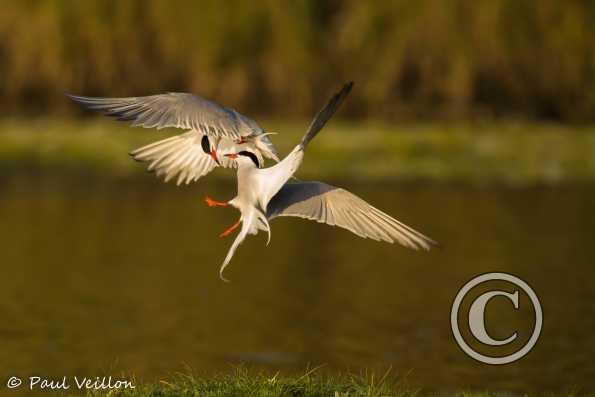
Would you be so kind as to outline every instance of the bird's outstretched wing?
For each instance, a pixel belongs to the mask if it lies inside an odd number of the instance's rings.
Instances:
[[[325,106],[314,117],[309,127],[300,144],[301,148],[305,148],[308,144],[318,133],[324,126],[327,122],[334,114],[351,91],[354,83],[350,82],[343,86],[341,90],[333,96]]]
[[[436,243],[431,239],[377,209],[355,195],[343,189],[320,182],[301,182],[299,183],[289,183],[283,186],[271,200],[267,208],[267,218],[271,219],[280,216],[290,216],[299,217],[344,228],[361,237],[392,243],[396,241],[409,248],[429,250],[431,245]]]
[[[353,82],[349,82],[343,86],[341,90],[335,94],[319,112],[315,116],[302,140],[284,159],[274,166],[260,170],[259,177],[262,181],[261,198],[261,206],[265,208],[268,202],[294,174],[301,164],[304,155],[304,151],[311,140],[315,137],[337,110],[350,92],[353,86]]]
[[[197,131],[190,131],[183,134],[170,137],[150,144],[133,151],[130,154],[136,161],[149,162],[148,170],[156,173],[158,177],[164,176],[165,183],[176,177],[176,182],[179,186],[182,183],[189,183],[197,180],[211,171],[219,165],[206,153],[205,153],[201,145],[201,139],[205,136]],[[236,166],[235,162],[223,156],[219,158],[220,166],[228,168]]]
[[[198,131],[211,136],[236,139],[252,135],[258,135],[263,133],[262,128],[253,120],[233,110],[198,96],[187,93],[168,93],[164,94],[138,97],[108,98],[67,95],[73,100],[89,109],[100,111],[121,121],[132,121],[132,125],[158,129],[172,127]]]

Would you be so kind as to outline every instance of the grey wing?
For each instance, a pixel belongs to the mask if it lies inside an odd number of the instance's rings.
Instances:
[[[377,209],[355,195],[343,189],[319,182],[287,183],[271,200],[267,208],[267,217],[271,219],[280,216],[290,216],[299,217],[344,228],[361,237],[392,243],[396,241],[405,246],[415,249],[422,248],[429,251],[431,245],[436,243],[431,239]]]
[[[177,186],[183,183],[189,183],[197,180],[217,167],[217,163],[207,154],[203,150],[201,146],[201,140],[204,135],[193,130],[189,132],[171,137],[142,147],[131,152],[130,154],[136,161],[149,162],[148,170],[155,172],[158,177],[163,176],[166,183],[176,177]],[[222,167],[235,167],[235,162],[223,156],[219,159]]]
[[[132,125],[158,129],[172,127],[198,131],[208,135],[236,139],[263,132],[261,127],[257,123],[233,110],[198,96],[187,93],[169,93],[157,95],[137,97],[111,98],[90,97],[67,95],[73,100],[89,109],[100,111],[121,121],[132,121]]]

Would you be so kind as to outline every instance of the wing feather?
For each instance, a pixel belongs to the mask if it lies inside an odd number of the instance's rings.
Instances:
[[[163,176],[166,182],[176,178],[176,184],[189,183],[196,180],[205,175],[217,167],[217,163],[207,154],[203,150],[201,144],[202,134],[196,131],[191,131],[186,133],[168,138],[145,146],[135,150],[130,153],[135,160],[149,163],[147,170],[155,172],[157,176]],[[234,162],[225,157],[219,159],[222,167],[230,168],[235,166]]]
[[[111,98],[68,95],[71,99],[89,109],[103,112],[108,116],[114,117],[121,121],[131,121],[133,126],[158,129],[172,127],[206,132],[207,135],[237,139],[252,135],[259,135],[263,133],[262,128],[253,120],[233,110],[201,97],[187,93],[168,93],[157,95],[134,97]]]
[[[435,241],[377,209],[355,195],[343,189],[319,182],[286,183],[272,199],[267,206],[267,218],[272,219],[279,216],[290,216],[299,217],[344,228],[361,237],[392,243],[396,241],[407,247],[415,249],[421,248],[428,250]]]
[[[223,139],[236,140],[248,137],[254,138],[255,150],[261,155],[278,161],[278,155],[276,149],[263,129],[253,120],[233,110],[201,97],[187,93],[169,93],[157,95],[136,97],[110,98],[91,97],[68,95],[71,99],[89,109],[98,111],[122,121],[131,121],[132,126],[159,129],[169,127],[173,127],[200,132],[207,135]]]

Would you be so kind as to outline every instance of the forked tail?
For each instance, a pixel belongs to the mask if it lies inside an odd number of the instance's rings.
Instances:
[[[234,255],[236,250],[239,246],[242,243],[249,233],[256,234],[259,228],[268,232],[267,246],[269,244],[271,235],[270,228],[266,216],[261,212],[255,209],[244,216],[244,213],[241,218],[242,224],[241,230],[230,248],[222,265],[221,265],[219,274],[221,279],[226,282],[230,281],[223,276],[224,270],[229,264]]]
[[[230,281],[223,276],[223,272],[230,262],[237,248],[243,241],[246,237],[250,229],[250,225],[252,220],[252,216],[244,217],[242,215],[242,226],[240,231],[229,250],[222,265],[221,265],[219,273],[221,280],[226,282]]]

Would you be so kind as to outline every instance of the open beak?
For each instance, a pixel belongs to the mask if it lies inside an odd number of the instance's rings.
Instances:
[[[210,154],[211,158],[219,165],[221,165],[220,162],[217,157],[216,151],[215,149],[211,149]]]
[[[223,155],[233,160],[234,158],[235,160],[238,156],[238,155],[234,153],[231,153]]]

